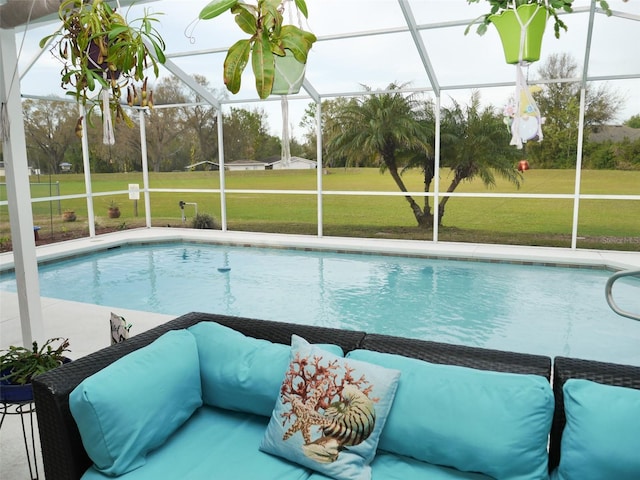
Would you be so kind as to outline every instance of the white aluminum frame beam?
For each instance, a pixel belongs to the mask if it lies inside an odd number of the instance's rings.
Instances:
[[[398,0],[400,6],[408,26],[415,45],[431,85],[436,96],[440,98],[440,87],[436,76],[421,35],[418,29],[413,13],[409,4],[408,0]]]
[[[18,303],[23,346],[30,347],[34,340],[43,341],[44,331],[35,244],[33,219],[30,190],[28,164],[19,78],[15,33],[14,29],[0,29],[0,100],[2,117],[0,121],[4,123],[2,136],[8,206],[18,297]]]

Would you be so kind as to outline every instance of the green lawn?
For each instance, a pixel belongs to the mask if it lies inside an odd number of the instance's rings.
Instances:
[[[474,198],[454,197],[449,201],[439,234],[440,240],[539,245],[570,246],[574,199]],[[432,239],[432,233],[419,230],[408,205],[403,196],[337,195],[325,193],[323,200],[324,235]],[[290,195],[243,192],[227,194],[227,217],[229,229],[240,230],[316,234],[317,200],[315,195]],[[582,199],[578,233],[580,247],[640,250],[640,200],[598,200]],[[228,172],[226,178],[226,188],[242,190],[316,190],[316,171],[299,171]],[[192,191],[177,193],[151,192],[151,208],[154,225],[182,226],[178,201],[198,203],[198,211],[220,219],[220,194]],[[34,203],[34,217],[45,236],[52,231],[63,236],[74,230],[88,231],[86,200],[70,199],[59,202]],[[575,170],[530,170],[525,173],[521,189],[501,180],[490,193],[573,194],[575,187]],[[333,169],[322,177],[324,191],[360,191],[398,192],[390,176],[375,169]],[[93,199],[97,227],[127,228],[144,225],[144,200],[138,202],[138,217],[134,217],[134,204],[126,194],[111,194]],[[640,195],[640,171],[582,171],[581,192],[587,194]],[[219,172],[172,172],[168,173],[150,173],[150,188],[201,189],[219,189]],[[130,183],[142,184],[142,173],[92,174],[92,190],[96,194],[127,189]],[[52,183],[59,182],[60,195],[84,194],[84,175],[67,175],[51,176]],[[422,181],[418,172],[409,172],[403,177],[410,191],[422,191]],[[461,184],[455,193],[480,193],[489,191],[478,181]],[[7,206],[0,208],[0,237],[9,238]],[[122,216],[118,219],[108,219],[106,209],[112,200],[120,205]],[[60,211],[74,209],[79,219],[72,223],[62,223]],[[49,196],[49,185],[33,189],[33,197]],[[441,191],[445,190],[450,181],[450,172],[442,170],[441,175]],[[194,206],[187,206],[185,210],[189,221],[194,213]],[[41,182],[48,183],[50,177],[40,176]],[[1,199],[6,198],[4,190],[0,190]],[[423,199],[415,198],[422,205]]]

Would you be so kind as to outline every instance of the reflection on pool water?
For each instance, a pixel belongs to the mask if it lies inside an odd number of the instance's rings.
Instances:
[[[309,251],[174,243],[120,248],[39,266],[42,296],[123,308],[178,315],[191,311],[201,311],[319,325],[492,348],[543,354],[572,356],[640,365],[640,323],[615,315],[605,302],[604,285],[611,272],[605,270],[538,266]],[[613,292],[617,303],[625,310],[640,311],[639,296],[640,280],[628,278],[617,282]],[[14,276],[4,274],[0,283],[0,289],[16,291]]]

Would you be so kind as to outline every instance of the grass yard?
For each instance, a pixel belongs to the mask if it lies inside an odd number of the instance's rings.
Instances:
[[[453,197],[448,202],[439,235],[439,240],[450,241],[559,246],[570,247],[574,199],[486,198]],[[399,192],[390,176],[375,169],[333,169],[323,176],[323,231],[324,235],[425,239],[432,240],[432,232],[419,229],[404,196],[341,194],[335,192],[356,191]],[[317,199],[315,194],[277,194],[243,191],[226,195],[228,229],[235,230],[317,234]],[[578,247],[632,250],[640,251],[640,200],[605,200],[581,199]],[[154,226],[183,226],[179,200],[197,204],[198,212],[209,214],[220,221],[220,194],[205,191],[219,189],[219,172],[172,172],[168,173],[150,173],[150,188],[155,189],[181,189],[183,192],[151,192],[152,222]],[[126,193],[114,194],[106,192],[126,191],[130,183],[142,184],[142,173],[92,175],[92,192],[98,195],[93,202],[98,231],[144,226],[144,199],[137,201],[138,217],[134,216],[134,203]],[[80,198],[33,203],[35,223],[41,226],[40,234],[44,241],[88,234],[86,199]],[[500,179],[494,189],[487,191],[480,181],[464,183],[454,193],[573,194],[575,187],[575,170],[528,170],[520,189]],[[266,171],[228,172],[225,180],[227,190],[316,190],[316,170],[300,171]],[[640,195],[640,171],[600,171],[582,172],[581,194]],[[59,187],[60,195],[84,194],[84,175],[53,175],[50,180]],[[0,244],[8,244],[10,240],[7,205],[0,208]],[[420,193],[423,184],[418,172],[408,172],[404,177],[408,190]],[[49,197],[49,177],[41,176],[42,186],[33,188],[32,197]],[[119,204],[122,214],[117,220],[108,218],[107,209],[112,200]],[[445,191],[450,181],[450,172],[442,170],[440,191]],[[76,222],[62,222],[62,213],[73,209],[77,216]],[[186,205],[187,227],[195,212],[195,205]],[[6,199],[6,191],[0,189],[0,199]],[[423,198],[414,197],[423,206]]]

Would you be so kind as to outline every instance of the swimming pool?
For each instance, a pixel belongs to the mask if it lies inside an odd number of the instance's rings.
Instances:
[[[606,304],[603,287],[611,272],[598,269],[514,265],[506,263],[473,262],[377,255],[227,246],[187,243],[174,243],[130,247],[126,246],[40,266],[40,289],[43,296],[129,309],[179,315],[192,310],[319,325],[523,352],[580,357],[640,365],[640,323],[615,315]],[[638,311],[638,279],[627,279],[616,282],[615,299],[623,309]],[[0,290],[15,291],[15,279],[8,273],[1,277]]]

